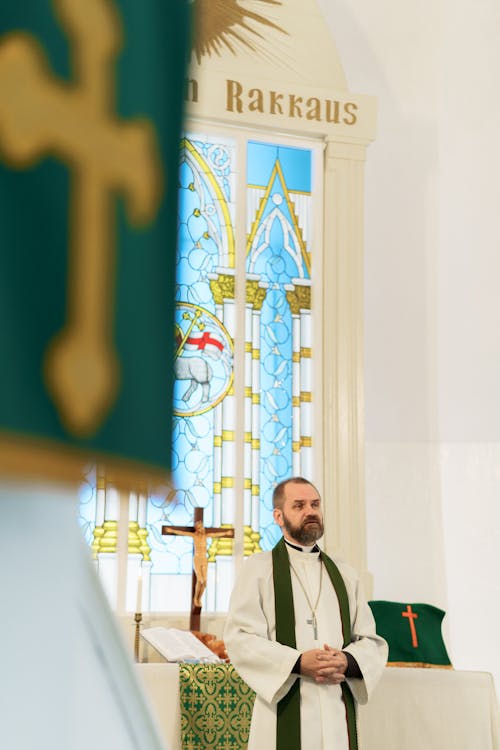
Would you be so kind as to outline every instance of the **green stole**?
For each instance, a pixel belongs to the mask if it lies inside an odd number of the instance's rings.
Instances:
[[[274,591],[275,595],[276,641],[296,649],[294,606],[289,558],[283,537],[272,550]],[[301,744],[300,715],[300,679],[296,679],[289,691],[279,702],[277,708],[277,725],[276,750],[300,750]],[[344,581],[335,563],[321,550],[320,557],[327,571],[338,598],[343,634],[343,649],[351,642],[351,627],[348,597]],[[352,694],[347,682],[341,682],[341,689],[345,707],[350,750],[358,750],[355,707]]]

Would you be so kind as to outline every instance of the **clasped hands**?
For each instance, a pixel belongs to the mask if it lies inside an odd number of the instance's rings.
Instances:
[[[312,678],[317,684],[339,684],[345,680],[345,674],[348,665],[347,658],[343,652],[324,644],[324,648],[309,650],[301,654],[300,669],[302,675]]]

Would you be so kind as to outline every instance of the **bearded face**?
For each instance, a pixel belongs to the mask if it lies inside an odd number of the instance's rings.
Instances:
[[[324,530],[324,526],[321,514],[319,512],[316,514],[310,513],[304,519],[299,522],[295,522],[292,518],[283,511],[282,513],[283,527],[289,538],[297,541],[300,545],[307,546],[313,545],[319,538],[323,536]]]
[[[273,498],[275,505],[273,512],[274,520],[281,528],[285,536],[289,541],[305,546],[311,546],[324,534],[324,529],[320,495],[315,487],[307,481],[291,479],[283,484],[281,497]]]

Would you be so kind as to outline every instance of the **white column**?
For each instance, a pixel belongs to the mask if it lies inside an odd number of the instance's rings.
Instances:
[[[251,303],[247,303],[245,309],[245,378],[244,405],[244,493],[243,516],[245,526],[251,526],[252,520],[252,441],[253,437],[252,430],[252,318],[253,316]]]
[[[234,494],[234,481],[236,464],[235,447],[236,421],[236,408],[233,384],[222,403],[223,424],[222,437],[221,518],[221,524],[234,524],[235,501]],[[235,310],[234,299],[224,299],[223,320],[224,325],[233,339],[235,335]]]
[[[236,453],[236,422],[237,418],[234,381],[228,392],[217,409],[214,426],[214,504],[216,499],[216,492],[220,494],[220,500],[217,504],[219,509],[214,515],[214,525],[218,526],[227,524],[234,527],[236,507],[235,500],[235,480],[237,460]],[[218,275],[211,277],[211,290],[216,304],[217,314],[234,342],[236,330],[235,285],[234,269],[217,268]],[[208,580],[204,602],[206,611],[221,610],[220,601],[226,602],[223,609],[228,609],[225,595],[227,584],[222,583],[225,579],[221,571],[228,567],[232,572],[233,566],[232,555],[226,557],[217,555],[215,562],[209,563]],[[217,456],[217,470],[215,463]]]
[[[219,556],[215,565],[216,571],[216,605],[213,609],[220,612],[227,612],[229,604],[229,600],[234,584],[234,568],[232,556]]]
[[[141,541],[142,560],[141,564],[143,585],[142,596],[142,610],[144,614],[150,611],[151,572],[152,564],[150,557],[150,548],[147,542],[148,531],[147,528],[147,506],[148,498],[146,493],[138,493],[138,500],[137,520],[138,524],[138,535]]]
[[[222,498],[221,494],[222,484],[222,419],[223,415],[222,408],[222,404],[217,404],[214,409],[214,434],[213,457],[213,517],[214,525],[218,527],[221,523],[221,508]]]
[[[258,531],[260,522],[260,461],[261,445],[260,441],[261,419],[261,398],[260,375],[261,360],[260,357],[260,337],[261,311],[260,310],[254,310],[252,318],[252,381],[251,391],[252,407],[252,518],[251,525],[254,530]]]
[[[117,550],[117,604],[116,609],[118,614],[126,613],[127,609],[127,589],[129,562],[128,548],[129,532],[129,492],[121,491],[119,494],[119,512],[118,527]]]
[[[202,598],[202,612],[212,612],[216,611],[216,589],[217,565],[209,561],[207,575],[207,586]]]
[[[300,357],[301,329],[300,308],[295,293],[295,285],[286,285],[287,297],[292,313],[292,472],[293,476],[299,476],[301,473],[301,461],[300,457],[301,447],[301,396]]]
[[[117,552],[118,538],[118,529],[120,510],[119,493],[114,487],[101,488],[104,495],[104,519],[102,525],[103,533],[99,541],[99,549],[97,553],[98,571],[101,582],[106,593],[112,609],[116,610],[118,603],[118,556]]]
[[[294,475],[301,475],[314,481],[312,474],[312,452],[313,430],[312,407],[312,383],[311,360],[312,351],[311,324],[311,285],[309,280],[299,279],[293,279],[293,284],[286,287],[288,301],[292,314],[292,423],[293,471]]]
[[[105,479],[103,474],[97,471],[96,482],[96,510],[95,527],[102,527],[104,523],[105,517],[106,494],[105,487]]]
[[[213,523],[217,526],[221,525],[222,509],[222,429],[223,419],[222,404],[220,403],[214,407],[213,420],[214,431],[213,446]],[[223,320],[223,310],[222,297],[219,297],[216,301],[215,315],[219,320]],[[207,590],[210,586],[210,578],[208,578]]]
[[[234,394],[230,391],[224,400],[222,405],[223,421],[224,427],[222,431],[222,466],[221,489],[221,524],[234,523],[234,483],[236,456],[235,455],[235,413]]]
[[[91,546],[95,563],[96,569],[98,569],[98,554],[101,549],[101,540],[105,533],[104,527],[106,500],[106,489],[104,472],[98,465],[96,468],[96,500],[95,523],[93,533],[93,542]]]
[[[253,531],[258,532],[260,524],[260,437],[261,379],[260,375],[261,361],[260,357],[261,345],[261,311],[269,283],[259,281],[259,276],[247,275],[247,304],[251,305],[252,311],[250,325],[251,346],[249,354],[250,378],[247,384],[249,388],[248,395],[250,400],[251,420],[251,509],[250,522],[245,524],[251,526]]]
[[[312,357],[311,312],[309,307],[301,307],[300,346],[300,426],[301,432],[300,436],[301,450],[300,456],[301,460],[300,474],[314,482],[313,467],[313,388],[312,373],[311,369]]]
[[[323,372],[324,456],[323,494],[326,520],[326,550],[335,551],[354,565],[363,576],[369,593],[370,583],[366,562],[365,494],[364,479],[364,414],[363,307],[364,277],[363,266],[364,176],[365,145],[341,143],[329,138],[326,143],[324,184],[323,293]]]
[[[235,505],[234,500],[234,481],[236,461],[235,451],[236,409],[233,384],[221,403],[221,421],[218,425],[220,432],[216,434],[217,438],[214,453],[220,448],[220,477],[216,477],[219,484],[215,485],[215,472],[214,475],[214,494],[220,493],[220,513],[214,514],[220,524],[229,523],[234,524]],[[217,268],[217,275],[211,275],[210,287],[216,304],[217,315],[234,341],[236,322],[235,318],[236,314],[234,298],[235,286],[234,269],[226,268]]]
[[[128,545],[125,606],[126,612],[149,611],[151,562],[149,557],[150,549],[147,540],[146,516],[147,512],[147,496],[137,492],[132,492],[129,496],[128,523]],[[139,605],[140,609],[136,610],[139,588],[141,593]],[[141,582],[139,587],[139,577]]]

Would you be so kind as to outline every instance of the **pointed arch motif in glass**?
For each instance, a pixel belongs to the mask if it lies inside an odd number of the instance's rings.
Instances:
[[[262,549],[270,549],[281,535],[272,518],[272,490],[278,482],[294,474],[307,474],[312,470],[305,450],[312,445],[310,411],[303,408],[303,402],[312,402],[306,359],[311,360],[310,342],[302,346],[309,335],[311,255],[308,245],[311,214],[312,152],[307,149],[250,141],[247,147],[247,304],[252,308],[248,322],[247,393],[248,400],[246,433],[251,447],[246,453],[245,469],[250,492],[246,500],[246,514],[251,520],[252,527],[260,532]],[[254,496],[261,498],[258,504],[252,502]]]

